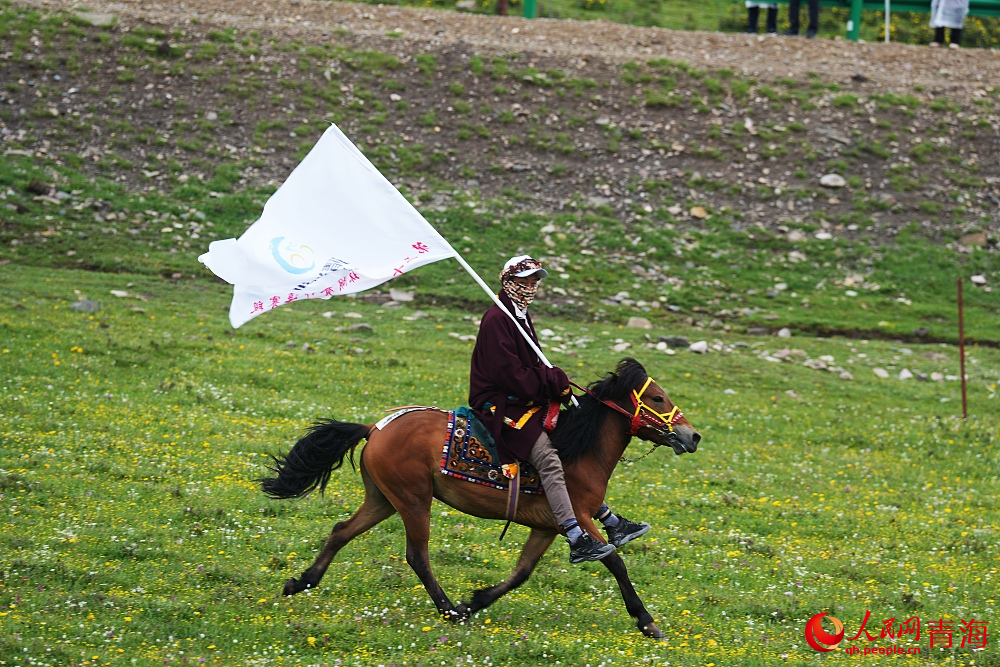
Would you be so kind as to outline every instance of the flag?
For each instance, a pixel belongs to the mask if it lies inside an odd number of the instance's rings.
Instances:
[[[236,328],[258,315],[294,301],[329,297],[365,291],[417,267],[457,255],[453,248],[391,184],[334,124],[329,127],[306,157],[265,204],[261,217],[238,239],[215,240],[198,259],[220,277],[235,286],[229,319]]]

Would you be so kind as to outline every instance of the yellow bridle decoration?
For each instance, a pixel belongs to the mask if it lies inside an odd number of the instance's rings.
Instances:
[[[675,405],[668,413],[660,413],[653,409],[642,401],[642,396],[650,385],[654,380],[648,376],[646,382],[640,390],[633,390],[633,400],[635,404],[635,411],[632,417],[634,423],[638,423],[640,412],[644,409],[661,419],[671,433],[674,431],[673,425],[673,421],[679,413],[679,408]]]

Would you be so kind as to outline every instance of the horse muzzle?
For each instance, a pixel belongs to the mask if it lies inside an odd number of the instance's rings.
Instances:
[[[677,455],[681,455],[685,453],[692,453],[696,451],[701,438],[700,434],[690,427],[682,426],[676,426],[673,431],[666,433],[667,444],[669,444]]]

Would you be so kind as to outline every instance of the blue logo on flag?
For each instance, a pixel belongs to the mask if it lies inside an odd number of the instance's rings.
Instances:
[[[303,274],[312,270],[315,266],[314,254],[312,248],[306,245],[299,244],[286,240],[284,236],[273,238],[270,242],[270,249],[273,258],[284,270],[292,274]]]

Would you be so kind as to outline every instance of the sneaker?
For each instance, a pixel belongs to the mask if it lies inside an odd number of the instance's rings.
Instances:
[[[577,539],[575,543],[570,543],[570,563],[576,563],[600,560],[615,552],[615,546],[597,541],[588,533],[584,532],[582,536]]]
[[[647,522],[636,523],[625,518],[619,514],[614,515],[619,519],[619,523],[614,527],[606,527],[609,543],[619,548],[630,541],[643,535],[649,531],[651,527]]]
[[[807,40],[808,39],[815,39],[817,35],[817,32],[813,30],[809,30],[806,35]]]

